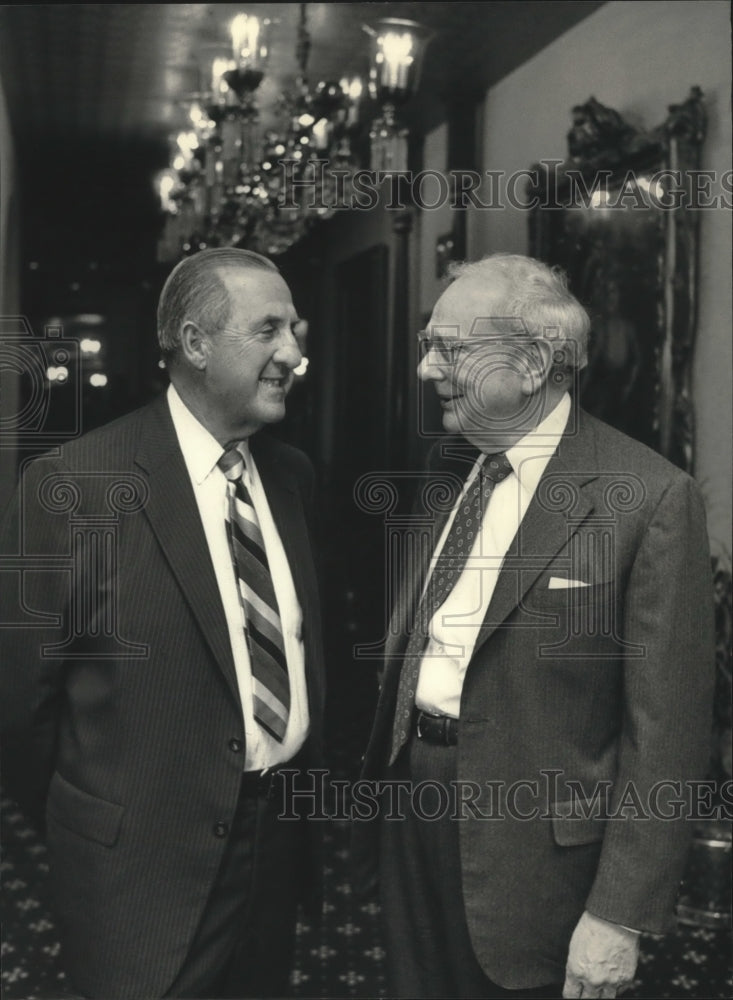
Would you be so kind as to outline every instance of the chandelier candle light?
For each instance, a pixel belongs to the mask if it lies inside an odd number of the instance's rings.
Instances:
[[[370,95],[382,106],[382,115],[373,122],[370,132],[372,170],[406,171],[408,164],[407,129],[398,125],[396,118],[396,106],[404,104],[418,88],[424,54],[432,33],[416,22],[397,18],[385,18],[370,26],[365,25],[364,30],[371,36],[371,64],[369,82]]]

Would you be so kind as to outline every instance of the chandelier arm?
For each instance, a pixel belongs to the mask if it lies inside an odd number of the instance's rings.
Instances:
[[[300,72],[300,77],[305,78],[311,46],[311,37],[307,25],[307,3],[299,3],[300,13],[296,51],[296,57]]]

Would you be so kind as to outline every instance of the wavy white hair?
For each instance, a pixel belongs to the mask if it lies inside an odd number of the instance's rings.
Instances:
[[[450,282],[464,277],[475,280],[476,287],[490,289],[487,293],[487,314],[491,316],[493,326],[501,332],[512,333],[527,333],[534,339],[541,339],[551,343],[553,351],[553,369],[567,372],[584,368],[587,364],[590,323],[588,313],[568,289],[567,277],[561,268],[549,266],[536,259],[516,254],[496,253],[475,262],[452,263],[449,267],[448,275]],[[497,298],[497,277],[501,283]]]

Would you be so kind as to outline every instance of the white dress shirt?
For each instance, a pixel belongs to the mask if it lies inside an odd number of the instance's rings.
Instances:
[[[244,770],[262,770],[290,760],[302,746],[308,733],[309,719],[302,636],[302,615],[286,554],[272,517],[257,469],[245,441],[244,445],[246,465],[244,480],[256,511],[265,544],[281,621],[290,684],[291,702],[286,732],[282,744],[275,740],[255,721],[253,712],[251,667],[244,629],[244,613],[239,596],[225,524],[228,507],[227,479],[217,465],[224,449],[183,403],[174,386],[169,385],[168,403],[181,450],[188,470],[199,511],[224,610],[237,678],[242,711],[246,744]]]
[[[437,610],[430,623],[428,643],[421,662],[416,695],[416,707],[428,712],[459,717],[461,693],[466,670],[472,656],[478,633],[486,615],[503,561],[520,525],[548,462],[556,450],[567,423],[572,402],[566,393],[550,414],[536,427],[505,452],[514,472],[494,487],[487,510],[463,571],[443,605]],[[447,521],[432,557],[428,580],[447,538],[452,522],[464,496],[478,472],[483,456],[479,456]]]

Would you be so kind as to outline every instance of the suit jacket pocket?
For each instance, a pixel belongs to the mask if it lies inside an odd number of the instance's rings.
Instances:
[[[108,847],[113,847],[118,838],[125,807],[101,798],[84,791],[71,783],[56,772],[51,779],[47,804],[47,814],[50,819],[79,835]]]
[[[604,836],[606,820],[599,812],[599,800],[583,799],[576,799],[568,802],[557,802],[551,805],[553,838],[558,846],[579,846],[601,841]]]
[[[614,600],[614,580],[596,584],[583,587],[573,587],[550,589],[546,586],[539,585],[534,587],[526,599],[527,604],[538,608],[552,610],[576,607],[595,604],[604,602],[609,603]]]

